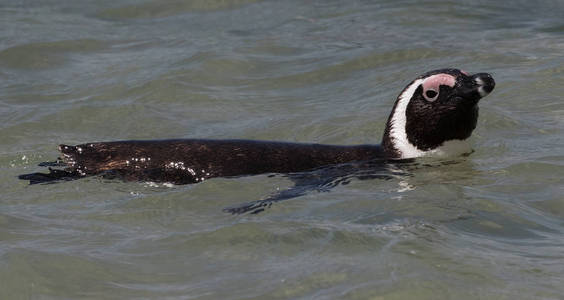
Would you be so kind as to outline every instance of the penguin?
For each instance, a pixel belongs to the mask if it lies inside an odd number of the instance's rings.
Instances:
[[[146,181],[179,184],[192,184],[216,177],[232,177],[270,173],[284,174],[310,171],[326,167],[356,162],[389,162],[428,156],[451,156],[472,152],[468,140],[477,123],[479,100],[492,92],[495,86],[494,78],[488,72],[471,75],[464,71],[450,68],[430,71],[414,79],[401,92],[397,98],[387,121],[381,144],[343,145],[333,145],[233,139],[227,140],[197,139],[137,140],[86,143],[78,145],[60,145],[61,158],[54,162],[47,162],[39,165],[49,167],[49,173],[35,173],[19,175],[19,179],[28,180],[30,184],[47,183],[64,180],[73,180],[95,175],[120,178],[127,181]],[[56,169],[50,167],[65,167]]]

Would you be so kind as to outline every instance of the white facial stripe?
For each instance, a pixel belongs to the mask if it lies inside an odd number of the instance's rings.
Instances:
[[[418,149],[412,144],[408,140],[406,132],[406,109],[417,88],[423,83],[424,79],[417,79],[401,93],[398,99],[391,121],[390,137],[396,150],[399,150],[401,158],[410,158],[422,156],[425,152]]]

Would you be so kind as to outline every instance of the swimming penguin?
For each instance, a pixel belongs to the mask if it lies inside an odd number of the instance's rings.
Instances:
[[[408,84],[399,95],[388,119],[381,144],[352,145],[352,146],[244,140],[176,139],[172,140],[137,140],[87,143],[74,146],[64,145],[58,146],[63,158],[59,162],[41,163],[40,166],[64,166],[64,169],[49,169],[49,173],[35,173],[19,175],[20,179],[29,180],[30,184],[46,183],[58,180],[72,180],[94,175],[114,176],[130,181],[145,181],[187,184],[200,182],[213,177],[225,177],[273,173],[291,173],[307,171],[329,166],[362,161],[407,159],[433,155],[455,155],[471,152],[467,141],[477,124],[479,100],[493,90],[495,83],[491,75],[484,73],[470,74],[457,69],[442,69],[425,73]]]

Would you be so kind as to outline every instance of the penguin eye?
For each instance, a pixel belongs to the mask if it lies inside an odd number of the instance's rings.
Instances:
[[[426,100],[431,102],[436,100],[438,97],[438,92],[434,90],[430,89],[426,91],[425,91],[424,95],[423,95]]]

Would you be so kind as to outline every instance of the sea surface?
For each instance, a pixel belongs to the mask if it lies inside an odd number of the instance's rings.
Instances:
[[[0,0],[0,299],[564,299],[564,1],[413,1],[103,0]],[[293,187],[288,176],[269,174],[248,177],[211,179],[199,184],[179,186],[94,178],[44,185],[29,185],[16,175],[44,170],[36,164],[57,158],[57,145],[113,140],[183,138],[235,138],[340,144],[379,143],[388,114],[399,92],[418,75],[430,70],[454,66],[470,73],[491,72],[497,83],[494,92],[481,101],[479,122],[471,139],[475,153],[442,161],[420,160],[408,169],[383,178],[340,178],[331,189],[312,189],[300,197],[277,203],[260,214],[230,215],[221,209],[262,198]]]

